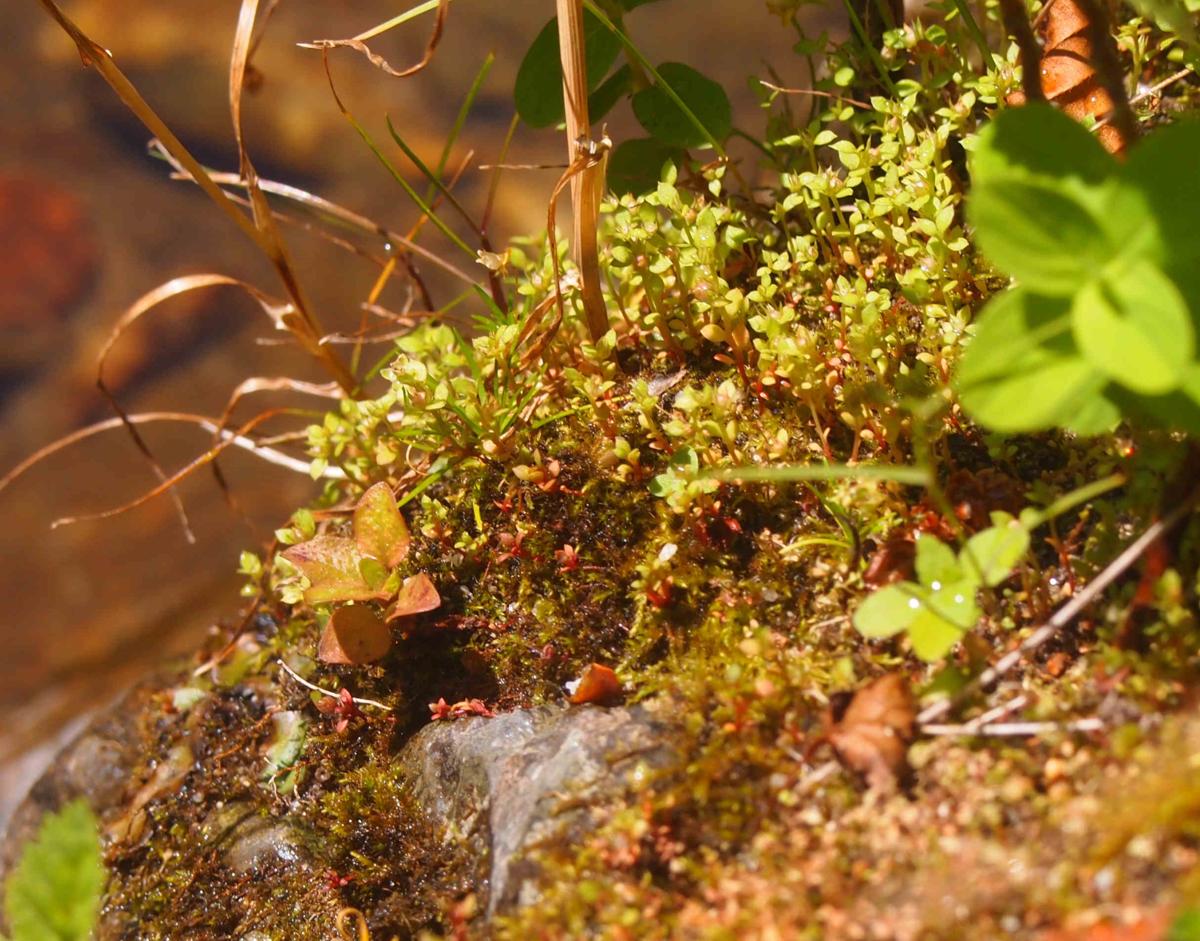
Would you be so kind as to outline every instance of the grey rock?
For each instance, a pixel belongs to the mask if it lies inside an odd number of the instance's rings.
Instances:
[[[567,708],[546,706],[487,718],[432,723],[407,744],[401,756],[417,800],[440,827],[446,841],[467,841],[483,861],[476,881],[486,894],[488,915],[537,900],[539,867],[528,851],[579,839],[597,824],[597,811],[636,792],[646,771],[669,769],[680,762],[678,727],[644,706],[607,709],[591,706]]]

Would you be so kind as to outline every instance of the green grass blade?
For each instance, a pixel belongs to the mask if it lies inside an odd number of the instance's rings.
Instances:
[[[814,465],[743,466],[739,467],[716,468],[701,472],[700,476],[725,481],[760,482],[786,482],[853,479],[866,480],[883,480],[910,485],[927,486],[932,478],[928,469],[916,466],[896,465],[871,465],[853,466],[841,464],[818,464]]]

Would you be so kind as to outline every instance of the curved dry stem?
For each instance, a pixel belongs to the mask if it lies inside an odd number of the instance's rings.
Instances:
[[[275,436],[265,441],[259,441],[227,430],[221,431],[214,419],[203,415],[181,412],[162,411],[129,414],[124,419],[117,417],[103,420],[65,435],[35,451],[0,478],[0,492],[44,460],[67,447],[98,434],[121,427],[127,422],[136,425],[160,422],[179,422],[193,424],[210,433],[219,433],[225,443],[247,451],[269,463],[308,476],[311,469],[310,463],[270,447],[268,443],[276,443],[286,440],[300,440],[289,436]],[[328,479],[345,479],[345,474],[340,468],[328,467],[321,476]]]
[[[437,47],[442,37],[449,8],[449,0],[439,0],[437,11],[433,28],[421,59],[413,65],[401,70],[396,69],[382,56],[370,50],[364,39],[379,32],[370,32],[353,38],[337,40],[315,40],[311,42],[298,44],[303,48],[317,49],[348,48],[360,53],[377,68],[389,75],[399,78],[409,77],[423,70],[431,62]]]
[[[235,433],[222,436],[223,440],[206,451],[157,486],[131,501],[114,508],[99,512],[61,517],[51,523],[51,529],[80,522],[105,519],[117,516],[141,506],[170,489],[199,469],[213,462],[224,450],[233,445],[236,439],[245,439],[249,432],[263,422],[282,414],[298,414],[297,409],[277,408],[262,412],[239,427]]]

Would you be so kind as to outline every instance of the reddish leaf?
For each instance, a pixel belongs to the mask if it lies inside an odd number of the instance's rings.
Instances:
[[[418,573],[405,579],[393,604],[389,607],[385,617],[388,622],[404,617],[434,610],[441,605],[441,598],[430,578],[425,573]]]
[[[353,530],[357,547],[360,552],[377,560],[389,569],[395,567],[407,555],[411,540],[407,526],[397,506],[394,495],[389,485],[381,482],[370,487],[361,497],[356,507],[353,518]]]
[[[572,704],[596,703],[602,705],[608,705],[619,701],[622,695],[621,684],[613,670],[600,664],[593,663],[585,668],[569,701]]]
[[[840,716],[830,716],[835,720],[826,736],[842,763],[865,776],[870,788],[891,789],[907,774],[907,749],[914,735],[915,705],[906,680],[902,675],[894,673],[882,676],[856,691]]]
[[[373,662],[382,658],[389,651],[392,641],[391,634],[388,628],[372,609],[364,605],[348,605],[337,609],[330,618],[320,639],[317,658],[326,663],[358,665]]]
[[[308,578],[310,585],[304,596],[307,603],[316,604],[337,601],[366,600],[383,597],[380,592],[371,588],[363,579],[359,566],[362,559],[353,541],[339,537],[323,535],[289,548],[281,554],[292,563]]]
[[[464,718],[472,716],[485,717],[494,717],[495,715],[482,700],[476,699],[463,700],[452,704],[447,703],[442,696],[437,702],[428,704],[433,721]]]

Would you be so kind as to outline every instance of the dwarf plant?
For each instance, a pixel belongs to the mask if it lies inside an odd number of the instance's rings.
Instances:
[[[1126,163],[1117,163],[1083,127],[1047,106],[1030,106],[1001,113],[978,137],[972,164],[973,187],[967,213],[984,254],[1016,282],[986,306],[956,375],[962,405],[973,418],[996,431],[1017,432],[1062,427],[1084,434],[1102,433],[1124,416],[1137,416],[1167,427],[1200,430],[1200,375],[1196,339],[1200,315],[1200,246],[1193,229],[1200,212],[1200,181],[1194,172],[1195,155],[1200,151],[1200,122],[1184,121],[1155,132],[1133,148]]]
[[[916,539],[915,563],[917,582],[905,580],[882,588],[867,598],[854,613],[853,624],[865,637],[879,639],[906,632],[914,654],[927,661],[940,660],[978,621],[981,615],[976,596],[980,588],[993,588],[1003,583],[1028,550],[1030,539],[1028,528],[1009,514],[995,511],[992,515],[992,525],[971,537],[957,554],[945,543],[926,533]]]

